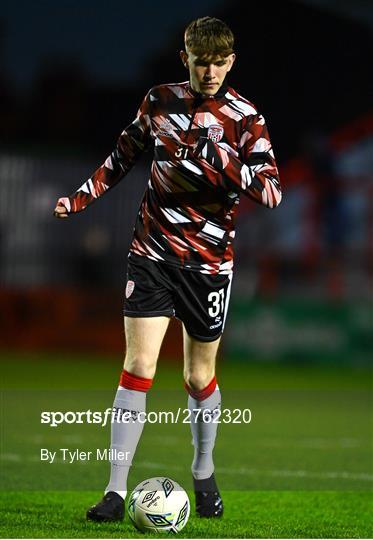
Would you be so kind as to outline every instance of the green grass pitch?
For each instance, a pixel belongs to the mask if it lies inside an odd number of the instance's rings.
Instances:
[[[366,368],[352,368],[337,366],[273,365],[220,361],[218,368],[218,379],[223,398],[223,409],[251,409],[251,422],[221,423],[214,456],[217,476],[225,505],[225,514],[221,520],[206,520],[195,517],[190,472],[192,450],[189,426],[182,422],[183,413],[176,424],[146,424],[129,479],[129,489],[150,476],[169,476],[181,484],[190,494],[192,510],[188,524],[178,536],[189,538],[368,538],[372,536],[372,479],[371,372]],[[98,524],[85,522],[85,510],[99,499],[107,482],[109,463],[102,461],[68,463],[59,458],[52,464],[40,461],[40,448],[58,452],[60,448],[91,450],[108,447],[109,428],[85,423],[65,425],[53,428],[40,422],[41,411],[101,411],[111,406],[122,362],[109,358],[1,353],[0,357],[2,374],[1,411],[1,451],[0,536],[10,538],[126,538],[150,536],[137,533],[127,518],[121,524]],[[147,411],[177,411],[178,407],[185,408],[187,400],[183,389],[181,361],[170,364],[160,362],[155,382],[148,396]]]

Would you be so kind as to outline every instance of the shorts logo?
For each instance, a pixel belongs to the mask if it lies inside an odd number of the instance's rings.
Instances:
[[[127,281],[127,282],[125,294],[127,299],[128,298],[129,298],[133,292],[135,287],[135,285],[134,281],[130,280]]]
[[[221,126],[217,124],[213,124],[208,127],[208,138],[214,142],[217,143],[223,138],[224,132],[224,128]]]
[[[222,325],[222,321],[221,321],[217,323],[209,326],[210,331],[211,330],[217,328]]]

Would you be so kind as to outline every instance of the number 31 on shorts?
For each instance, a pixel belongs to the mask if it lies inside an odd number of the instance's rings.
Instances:
[[[223,288],[216,292],[210,292],[208,296],[208,302],[212,304],[209,308],[208,311],[209,316],[214,317],[215,317],[224,311],[224,288]]]

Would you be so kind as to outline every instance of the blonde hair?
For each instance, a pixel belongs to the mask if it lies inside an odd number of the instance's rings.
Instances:
[[[203,59],[221,57],[225,57],[233,53],[234,40],[234,36],[232,31],[224,22],[219,19],[206,16],[195,20],[190,23],[185,30],[184,39],[186,49],[190,51],[197,56]]]

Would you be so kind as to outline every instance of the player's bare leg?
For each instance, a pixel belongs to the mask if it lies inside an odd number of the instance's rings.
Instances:
[[[183,329],[184,363],[184,381],[194,390],[199,391],[205,388],[211,381],[215,375],[216,356],[220,342],[220,338],[211,342],[202,342],[195,339],[188,335],[184,327]]]
[[[170,319],[167,317],[146,317],[142,318],[124,317],[124,323],[126,343],[126,354],[124,364],[124,369],[136,376],[151,379],[154,377],[159,353]]]
[[[169,317],[157,317],[135,318],[125,317],[124,323],[126,342],[126,352],[124,365],[113,406],[116,412],[111,425],[111,473],[109,483],[105,490],[105,495],[99,503],[88,510],[87,519],[98,521],[115,521],[122,520],[124,515],[124,507],[123,503],[127,493],[127,479],[134,455],[144,427],[144,419],[139,417],[141,413],[145,413],[146,401],[146,393],[150,389],[156,369],[157,360],[162,342],[169,323]]]
[[[216,355],[220,342],[220,338],[211,342],[201,342],[189,336],[183,327],[184,349],[184,377],[187,390],[189,394],[188,407],[191,411],[191,427],[194,449],[194,459],[191,467],[192,471],[196,501],[196,512],[202,517],[220,517],[223,513],[223,504],[216,483],[214,474],[213,453],[218,424],[212,421],[220,411],[221,401],[220,390],[216,383],[215,371]]]

